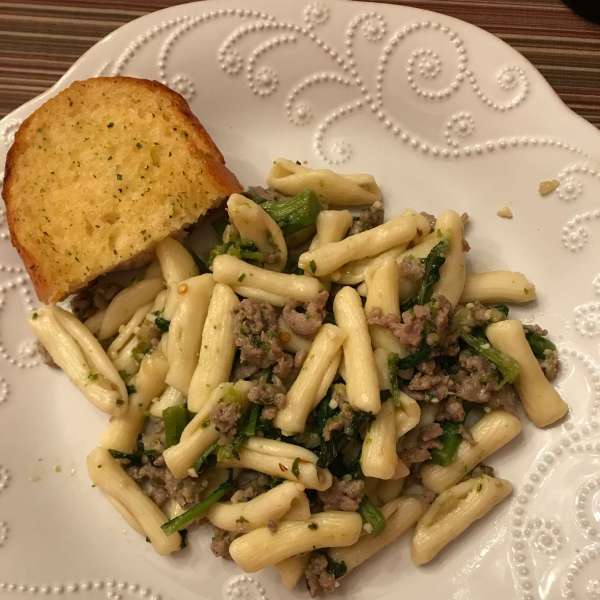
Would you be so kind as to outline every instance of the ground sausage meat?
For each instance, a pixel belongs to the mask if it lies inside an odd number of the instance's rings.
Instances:
[[[278,521],[271,519],[267,522],[267,527],[271,533],[275,533],[277,531],[278,527]]]
[[[263,418],[268,419],[273,419],[281,407],[285,404],[286,398],[286,390],[279,377],[273,375],[272,383],[267,383],[262,377],[256,385],[251,388],[248,394],[248,400],[254,403],[264,405],[262,413]]]
[[[416,349],[421,342],[423,330],[431,314],[428,306],[415,305],[411,311],[405,311],[402,315],[402,321],[394,312],[383,315],[381,307],[374,307],[367,316],[367,321],[369,325],[378,325],[388,328],[400,341],[402,345],[408,349]]]
[[[558,354],[557,350],[549,349],[544,350],[544,359],[539,362],[540,366],[546,377],[550,382],[556,376],[559,366],[559,361]]]
[[[277,331],[277,318],[274,308],[268,303],[252,299],[243,299],[232,311],[234,318],[233,328],[236,340],[236,345],[241,349],[241,363],[250,363],[264,369],[283,360],[284,355]]]
[[[219,402],[210,414],[210,419],[215,426],[216,430],[222,433],[234,435],[237,433],[237,423],[241,415],[241,405],[237,402]]]
[[[361,212],[360,216],[354,220],[347,235],[350,236],[363,232],[383,224],[384,220],[384,210],[380,202],[375,202],[370,208],[364,209]]]
[[[319,499],[325,504],[324,510],[356,511],[364,494],[364,480],[357,479],[346,481],[334,477],[332,485],[327,490],[318,492]]]
[[[442,407],[436,418],[439,421],[444,421],[448,420],[456,422],[460,422],[464,421],[466,414],[461,401],[457,400],[454,396],[450,396],[442,406]]]
[[[435,226],[436,221],[436,217],[433,215],[423,211],[419,214],[424,217],[425,217],[431,227],[434,228]]]
[[[494,470],[492,467],[484,465],[483,463],[478,464],[473,470],[464,477],[462,481],[466,481],[466,480],[479,478],[480,476],[485,475],[492,477],[494,477]]]
[[[469,445],[473,446],[477,445],[478,442],[475,441],[470,431],[462,424],[459,427],[458,431],[461,436],[463,440],[468,441]]]
[[[188,508],[198,503],[208,484],[208,480],[203,478],[187,478],[179,480],[175,479],[171,473],[164,466],[158,467],[159,460],[155,460],[155,465],[151,464],[145,456],[143,466],[132,466],[126,469],[128,473],[137,483],[150,483],[150,496],[158,506],[163,506],[168,499],[174,500],[179,503],[182,508]]]
[[[46,348],[39,340],[36,340],[36,349],[38,353],[41,357],[44,364],[53,368],[60,368],[54,361],[48,350]]]
[[[106,308],[110,302],[123,287],[116,283],[107,283],[105,284],[97,284],[89,287],[83,290],[74,296],[71,301],[71,311],[83,322]]]
[[[439,423],[434,423],[430,425],[422,426],[420,430],[414,447],[408,448],[402,452],[401,457],[405,463],[419,463],[431,458],[430,449],[441,449],[443,446],[439,439],[443,432],[442,428]]]
[[[423,262],[419,259],[407,257],[404,257],[400,263],[399,267],[401,276],[406,279],[413,281],[418,281],[424,277],[425,269]]]
[[[214,526],[214,535],[213,535],[210,548],[215,556],[223,558],[227,560],[231,560],[231,556],[229,552],[230,543],[239,535],[236,533],[227,531]]]
[[[332,593],[336,590],[335,577],[327,571],[328,561],[324,554],[320,553],[314,553],[309,562],[305,571],[307,585],[311,598],[315,598],[321,589],[326,593]]]
[[[284,321],[294,333],[312,339],[316,334],[321,326],[326,313],[325,307],[329,296],[328,291],[323,291],[316,295],[314,300],[305,307],[305,312],[300,312],[296,310],[298,303],[294,298],[286,298],[284,307],[282,312],[282,316]]]
[[[351,427],[353,421],[354,413],[348,401],[345,384],[335,384],[332,395],[331,401],[336,404],[340,408],[340,412],[327,422],[323,430],[323,440],[330,441],[333,437],[335,433]]]

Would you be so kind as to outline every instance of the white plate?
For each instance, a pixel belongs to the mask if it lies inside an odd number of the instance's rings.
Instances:
[[[20,122],[46,99],[75,80],[107,73],[160,79],[186,96],[244,184],[261,184],[273,158],[280,155],[346,171],[372,172],[383,188],[390,215],[407,206],[435,213],[447,207],[469,212],[470,270],[505,268],[525,272],[538,286],[539,300],[523,312],[548,329],[560,346],[563,366],[558,385],[572,407],[567,422],[543,432],[526,423],[522,435],[489,462],[515,485],[515,496],[488,515],[425,568],[411,565],[406,538],[342,581],[341,598],[416,597],[421,599],[600,598],[600,439],[598,429],[600,378],[597,363],[600,338],[600,205],[600,132],[566,109],[538,72],[519,54],[489,34],[457,20],[412,8],[330,1],[307,4],[306,0],[234,0],[224,3],[210,1],[171,8],[131,22],[91,49],[54,88],[0,122],[0,154],[4,155]],[[24,316],[36,301],[2,221],[0,235],[0,596],[72,593],[87,598],[210,598],[306,598],[304,589],[285,593],[272,570],[244,577],[234,564],[212,558],[208,533],[190,535],[190,548],[174,557],[161,558],[125,524],[88,480],[83,461],[107,420],[79,395],[63,375],[40,366]],[[538,194],[539,181],[558,178],[561,186],[546,198]],[[514,220],[500,219],[495,212],[505,204],[512,208]]]

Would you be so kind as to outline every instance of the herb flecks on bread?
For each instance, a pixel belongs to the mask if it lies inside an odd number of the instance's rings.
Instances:
[[[158,82],[132,78],[99,78],[76,82],[40,107],[20,126],[7,158],[3,193],[12,242],[19,252],[32,279],[38,296],[44,302],[59,301],[105,272],[148,262],[158,241],[194,223],[223,198],[242,189],[236,178],[226,167],[221,153],[182,97]]]

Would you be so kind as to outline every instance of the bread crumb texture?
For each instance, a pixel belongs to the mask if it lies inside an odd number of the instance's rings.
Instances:
[[[29,272],[40,300],[47,302],[60,300],[102,274],[126,264],[150,260],[155,243],[192,224],[223,198],[242,189],[236,178],[225,166],[221,153],[182,97],[158,82],[124,77],[99,78],[76,82],[40,107],[21,125],[7,159],[3,193],[12,242],[19,252]]]
[[[509,219],[513,217],[513,214],[511,210],[508,206],[503,207],[497,211],[497,215],[503,218],[507,218]]]

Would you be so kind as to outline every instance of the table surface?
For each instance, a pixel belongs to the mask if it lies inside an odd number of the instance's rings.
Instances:
[[[0,2],[0,118],[47,89],[91,46],[118,27],[149,12],[182,3],[165,0],[20,0],[16,2]],[[569,107],[600,128],[600,26],[586,21],[574,13],[559,0],[387,0],[391,3],[409,5],[450,15],[472,23],[496,35],[519,51],[536,66]]]

